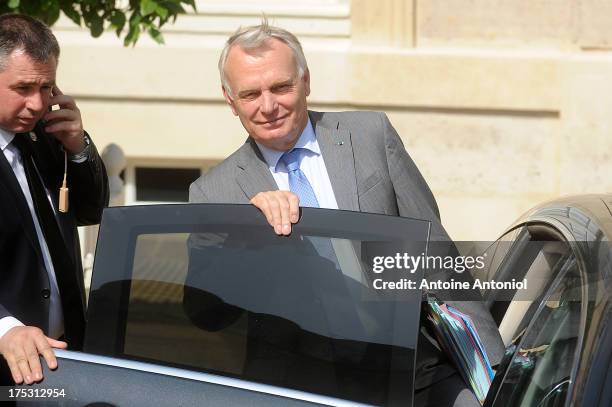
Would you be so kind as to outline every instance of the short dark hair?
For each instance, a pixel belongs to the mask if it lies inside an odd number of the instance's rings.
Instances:
[[[59,58],[60,50],[57,40],[47,25],[40,21],[29,16],[18,14],[6,14],[0,16],[0,72],[6,68],[6,62],[9,55],[16,50],[22,50],[31,58],[36,62],[47,63],[53,56],[56,60]]]

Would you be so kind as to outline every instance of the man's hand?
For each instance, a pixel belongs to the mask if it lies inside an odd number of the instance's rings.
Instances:
[[[57,362],[52,347],[56,348],[65,349],[67,346],[66,342],[55,340],[45,336],[39,328],[30,326],[17,326],[6,332],[0,339],[0,352],[6,360],[11,371],[12,377],[16,384],[20,384],[25,381],[26,385],[43,380],[42,371],[39,354],[43,356],[49,368],[53,369],[57,368]]]
[[[59,105],[59,109],[46,113],[43,118],[47,123],[45,129],[46,132],[54,135],[62,144],[67,151],[72,154],[76,154],[80,153],[85,149],[84,134],[80,111],[77,107],[74,99],[70,96],[64,95],[58,87],[54,86],[52,92],[53,96],[50,101],[50,106],[55,105]]]
[[[291,232],[291,224],[299,222],[299,197],[290,191],[275,190],[275,191],[260,192],[251,199],[250,203],[260,209],[277,235],[289,235]]]

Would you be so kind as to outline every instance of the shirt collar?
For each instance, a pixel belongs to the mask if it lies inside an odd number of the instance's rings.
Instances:
[[[0,129],[0,150],[4,151],[6,148],[12,141],[15,136],[15,134],[11,132],[9,132],[1,128]]]
[[[308,118],[307,124],[305,128],[295,144],[294,148],[301,148],[307,150],[316,155],[320,155],[321,153],[311,121]],[[267,164],[272,172],[276,172],[276,168],[279,160],[285,152],[271,149],[257,142],[256,142]]]

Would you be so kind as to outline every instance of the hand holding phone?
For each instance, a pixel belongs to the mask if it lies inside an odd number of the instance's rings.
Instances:
[[[56,84],[51,91],[51,97],[49,105],[50,110],[43,118],[46,122],[45,131],[54,136],[61,142],[67,152],[71,154],[77,154],[83,151],[86,146],[84,139],[84,133],[80,111],[77,106],[75,100],[71,96],[63,94]],[[53,105],[58,105],[60,109],[52,110]]]

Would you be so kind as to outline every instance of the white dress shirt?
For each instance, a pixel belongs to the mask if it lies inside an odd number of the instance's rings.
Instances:
[[[321,208],[334,209],[338,209],[337,203],[321,151],[318,143],[310,119],[294,147],[304,149],[300,157],[300,168],[307,178],[312,187]],[[287,167],[279,161],[284,152],[271,149],[257,143],[260,150],[279,189],[290,191]]]
[[[49,337],[58,338],[64,333],[63,322],[63,315],[57,282],[50,253],[43,235],[42,230],[35,211],[32,197],[29,188],[20,152],[14,145],[10,144],[16,134],[0,129],[0,148],[11,167],[23,192],[29,208],[43,256],[43,261],[49,277],[50,286],[49,329]],[[5,317],[0,319],[0,338],[9,330],[17,326],[24,326],[19,320],[13,317]],[[54,212],[55,210],[48,189],[46,193]]]

